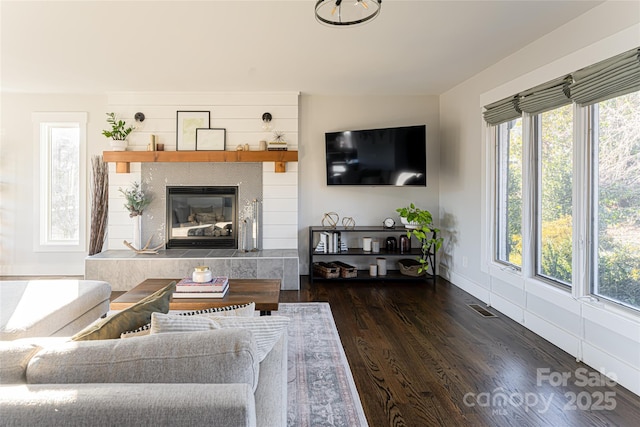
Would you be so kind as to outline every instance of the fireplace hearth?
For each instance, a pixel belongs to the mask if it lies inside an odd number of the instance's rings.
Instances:
[[[166,241],[166,248],[208,248],[212,249],[223,248],[238,248],[238,221],[237,216],[238,188],[234,186],[166,186],[166,228],[167,232]]]

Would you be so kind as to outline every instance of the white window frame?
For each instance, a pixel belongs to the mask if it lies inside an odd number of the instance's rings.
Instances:
[[[34,252],[85,252],[87,247],[87,182],[86,153],[87,126],[88,116],[86,112],[38,112],[32,114],[34,149],[34,181],[35,185],[34,198],[33,222],[37,227],[34,237]],[[42,131],[47,127],[56,124],[77,126],[79,131],[79,226],[77,243],[70,243],[50,242],[48,238],[49,209],[47,207],[49,203],[49,191],[50,187],[48,169],[50,162],[50,155],[48,135]]]

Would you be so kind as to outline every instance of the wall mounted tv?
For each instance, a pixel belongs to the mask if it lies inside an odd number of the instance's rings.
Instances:
[[[326,153],[326,167],[327,185],[403,186],[426,186],[426,125],[336,132],[325,133]]]

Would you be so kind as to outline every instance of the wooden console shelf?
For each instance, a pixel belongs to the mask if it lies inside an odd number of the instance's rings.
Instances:
[[[130,173],[130,162],[245,162],[275,162],[275,173],[281,173],[286,172],[286,162],[298,162],[298,151],[287,150],[285,151],[103,151],[103,158],[105,162],[116,162],[116,173]]]

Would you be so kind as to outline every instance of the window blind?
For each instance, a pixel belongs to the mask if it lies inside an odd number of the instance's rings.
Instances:
[[[523,112],[537,114],[575,102],[582,106],[588,105],[608,99],[640,90],[640,47],[639,47],[574,72],[569,75],[555,79],[520,93],[485,106],[483,114],[485,121],[492,126],[518,118]]]
[[[485,106],[485,110],[483,113],[484,118],[487,123],[494,125],[513,120],[521,116],[522,112],[518,106],[518,96],[512,96]]]
[[[522,111],[533,114],[537,114],[567,105],[572,102],[570,98],[568,89],[571,82],[571,76],[568,75],[551,81],[533,88],[520,94],[519,106]]]
[[[573,73],[573,82],[569,87],[571,98],[577,103],[584,106],[640,90],[640,47],[584,68]]]

